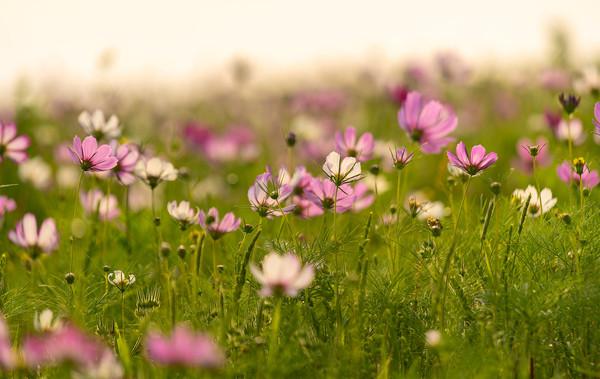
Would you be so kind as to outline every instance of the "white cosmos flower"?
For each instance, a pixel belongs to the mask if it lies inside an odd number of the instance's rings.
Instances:
[[[437,219],[441,219],[450,214],[449,208],[445,206],[445,204],[439,201],[430,201],[423,192],[417,191],[408,196],[405,202],[405,209],[420,221],[424,221],[431,217]]]
[[[314,278],[314,269],[312,265],[307,265],[303,267],[299,258],[293,254],[289,253],[283,256],[273,252],[264,257],[262,267],[262,271],[254,265],[250,265],[250,270],[262,287],[260,294],[264,297],[281,294],[292,296],[296,296],[298,291],[308,287]]]
[[[600,73],[596,67],[591,66],[582,70],[580,77],[574,81],[574,87],[577,92],[583,94],[588,94],[591,92],[600,90]]]
[[[529,206],[529,215],[532,217],[537,217],[547,212],[554,207],[557,202],[557,199],[553,197],[551,190],[547,188],[542,189],[538,196],[538,192],[534,186],[529,185],[525,190],[519,189],[514,190],[512,195],[515,200],[519,202],[519,205],[523,206],[531,195]]]
[[[18,173],[21,180],[32,183],[35,188],[40,189],[47,189],[52,184],[52,171],[50,166],[40,157],[34,157],[20,164],[18,169]]]
[[[325,173],[338,187],[344,184],[353,182],[359,180],[361,177],[361,164],[353,157],[345,157],[342,160],[340,154],[334,151],[329,153],[322,168]]]
[[[167,209],[169,214],[180,224],[182,229],[186,229],[189,225],[197,223],[199,210],[196,208],[191,208],[189,201],[182,201],[178,204],[176,201],[168,202]]]
[[[108,280],[110,284],[118,288],[123,293],[127,287],[133,284],[136,280],[135,275],[131,274],[130,273],[127,277],[124,272],[120,270],[117,270],[108,274]]]
[[[559,140],[566,141],[571,140],[575,145],[579,145],[584,142],[586,137],[584,129],[582,123],[579,119],[574,118],[570,120],[561,120],[557,127],[556,131],[556,135]]]
[[[148,160],[143,159],[138,162],[135,169],[135,174],[143,181],[152,188],[154,188],[164,181],[173,181],[177,179],[178,173],[177,169],[169,162],[157,157],[155,157]]]
[[[78,118],[79,123],[87,134],[93,136],[97,139],[111,140],[117,138],[121,135],[121,129],[118,118],[113,114],[107,121],[104,114],[101,110],[97,110],[90,114],[87,110],[81,113]]]
[[[62,328],[63,324],[59,318],[55,318],[52,310],[48,309],[44,309],[44,310],[38,314],[36,311],[34,318],[34,327],[36,331],[43,332],[49,332],[58,330]]]
[[[434,347],[438,346],[440,344],[442,337],[441,333],[437,330],[428,330],[425,334],[425,341],[427,346]]]

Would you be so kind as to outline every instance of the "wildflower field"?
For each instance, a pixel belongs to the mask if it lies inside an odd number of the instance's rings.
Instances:
[[[597,69],[562,66],[483,71],[452,57],[445,57],[429,68],[407,66],[400,75],[377,80],[361,74],[341,84],[279,86],[250,92],[241,74],[233,85],[180,101],[97,93],[95,104],[48,93],[45,101],[32,97],[18,98],[11,107],[4,107],[0,132],[0,365],[6,378],[152,378],[223,377],[250,378],[428,378],[588,378],[600,376],[600,240],[594,226],[600,220],[598,186],[600,111],[600,78]]]

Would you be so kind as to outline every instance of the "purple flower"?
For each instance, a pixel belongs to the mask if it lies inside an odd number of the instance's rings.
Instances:
[[[338,187],[331,180],[327,179],[312,178],[310,190],[306,193],[306,198],[312,202],[324,211],[331,210],[337,213],[342,213],[351,209],[355,199],[353,188],[348,184],[343,184]]]
[[[0,195],[0,218],[4,216],[7,212],[11,212],[15,210],[16,208],[16,202],[12,199],[2,195],[1,197]]]
[[[292,192],[292,188],[289,184],[289,175],[283,168],[279,173],[277,177],[274,178],[269,167],[266,172],[257,176],[255,181],[248,191],[248,197],[252,210],[258,213],[262,217],[272,218],[274,216],[281,216],[294,210],[294,205],[285,205],[284,203]]]
[[[168,337],[156,332],[150,332],[147,337],[146,342],[146,348],[149,359],[162,365],[190,367],[199,367],[214,368],[222,366],[224,362],[224,355],[216,343],[208,336],[201,334],[197,334],[190,330],[184,326],[180,325],[175,328],[172,334]]]
[[[562,120],[562,116],[561,112],[555,111],[548,109],[547,108],[544,112],[544,120],[554,135],[556,136],[558,129],[558,127]]]
[[[374,141],[372,133],[363,133],[357,141],[356,129],[352,127],[348,127],[343,134],[340,131],[336,132],[335,137],[336,149],[340,154],[351,157],[355,157],[358,161],[363,162],[372,159],[374,147]]]
[[[457,144],[456,151],[456,155],[448,151],[447,155],[451,165],[460,169],[470,176],[475,176],[496,162],[498,158],[497,154],[493,152],[486,154],[486,149],[481,145],[477,145],[472,147],[470,155],[467,152],[465,144],[462,141]]]
[[[596,135],[600,135],[600,102],[596,102],[594,108],[594,116],[593,123],[595,127],[595,133]]]
[[[97,189],[86,192],[80,192],[80,199],[84,210],[87,214],[96,216],[103,221],[109,221],[114,219],[120,215],[117,199],[115,195],[106,196],[100,190]]]
[[[25,150],[30,146],[30,140],[28,136],[22,135],[17,137],[17,130],[15,124],[10,123],[6,124],[0,123],[0,162],[2,162],[6,156],[17,163],[21,163],[27,159],[27,154]]]
[[[401,147],[396,149],[395,154],[392,153],[392,159],[394,167],[399,170],[403,169],[412,159],[414,155],[414,153],[409,153],[405,147]]]
[[[531,173],[533,169],[533,158],[535,155],[536,162],[536,166],[546,166],[550,164],[551,159],[548,147],[548,142],[544,137],[540,137],[534,142],[527,138],[523,138],[518,141],[516,147],[518,156],[518,160],[516,162],[516,166],[528,173]]]
[[[111,146],[115,156],[117,159],[117,163],[113,170],[113,172],[121,184],[127,186],[132,184],[135,182],[136,178],[134,173],[137,162],[140,155],[138,150],[134,145],[128,144],[118,145],[116,141],[112,141]]]
[[[202,228],[206,230],[215,241],[220,238],[225,234],[237,230],[241,224],[241,220],[238,218],[231,212],[226,213],[222,219],[219,218],[219,212],[215,207],[211,207],[206,214],[203,210],[200,211],[198,217],[198,222]]]
[[[400,127],[404,129],[412,140],[419,143],[424,153],[439,153],[441,149],[454,139],[446,136],[456,128],[457,124],[457,118],[451,108],[443,105],[436,101],[425,101],[420,93],[412,91],[408,94],[404,104],[398,113],[398,120]]]
[[[583,165],[581,175],[577,173],[575,167],[571,165],[565,160],[563,163],[559,165],[557,169],[557,173],[560,179],[567,184],[571,184],[575,186],[579,186],[580,180],[584,188],[591,189],[598,185],[600,182],[600,177],[597,170],[591,171],[586,163]]]
[[[355,212],[361,211],[371,206],[375,202],[375,197],[368,187],[365,183],[357,183],[354,187],[354,201],[351,209]]]
[[[109,145],[105,144],[98,146],[97,140],[92,136],[87,136],[82,142],[78,136],[75,136],[73,140],[73,146],[69,148],[72,159],[75,163],[79,163],[82,170],[85,171],[92,171],[96,172],[101,171],[107,171],[112,169],[117,165],[118,159],[112,155],[112,149]]]
[[[281,256],[273,251],[264,258],[261,270],[252,263],[250,267],[251,272],[262,286],[260,293],[261,296],[266,297],[275,295],[278,296],[284,294],[288,296],[296,296],[299,291],[308,287],[314,278],[314,269],[312,265],[307,265],[303,267],[299,258],[295,255],[291,253]]]
[[[25,339],[22,346],[24,362],[28,367],[35,368],[39,366],[56,365],[66,362],[74,363],[80,367],[91,367],[96,365],[102,359],[107,348],[100,343],[96,338],[89,336],[73,325],[68,324],[58,330],[38,336],[30,336]]]
[[[47,254],[50,253],[56,249],[58,245],[58,233],[54,219],[51,218],[45,219],[38,230],[36,217],[30,213],[26,213],[22,220],[18,222],[14,230],[9,232],[9,239],[15,244],[25,248],[33,250],[32,256],[36,258],[40,250]]]
[[[255,138],[251,129],[246,126],[232,126],[224,135],[216,135],[206,126],[194,123],[190,123],[184,129],[184,134],[187,140],[197,147],[207,160],[214,163],[222,163],[238,161],[248,161],[254,159],[259,152],[254,140]]]
[[[402,106],[406,100],[409,91],[407,87],[399,84],[395,84],[397,85],[393,85],[387,89],[387,93],[389,98],[399,106]]]

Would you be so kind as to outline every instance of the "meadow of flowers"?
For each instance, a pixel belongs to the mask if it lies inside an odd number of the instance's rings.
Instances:
[[[298,85],[251,92],[241,78],[231,87],[179,102],[99,93],[92,104],[51,92],[43,99],[27,96],[4,108],[0,130],[0,365],[6,377],[142,378],[213,377],[354,377],[358,378],[489,377],[531,378],[596,377],[600,374],[600,240],[594,226],[600,219],[597,195],[600,133],[600,75],[595,67],[584,69],[562,65],[506,71],[479,71],[453,56],[442,56],[431,66],[408,65],[400,75],[383,79],[361,74],[344,84]]]

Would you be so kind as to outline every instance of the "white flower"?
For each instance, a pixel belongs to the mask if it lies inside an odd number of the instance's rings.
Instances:
[[[578,119],[574,118],[570,120],[561,120],[557,127],[556,131],[556,135],[559,140],[567,141],[571,140],[574,144],[579,145],[584,142],[586,137],[582,122]]]
[[[178,205],[176,201],[168,202],[167,208],[168,212],[176,221],[180,223],[182,229],[186,229],[189,225],[197,223],[199,210],[196,208],[191,208],[189,201],[181,201]]]
[[[587,94],[591,93],[591,92],[600,90],[600,73],[596,67],[591,66],[582,70],[580,77],[574,81],[574,88],[578,93]]]
[[[56,182],[59,187],[64,188],[74,188],[78,183],[81,170],[77,167],[70,165],[68,166],[59,166],[57,170],[56,177]]]
[[[61,320],[57,318],[55,320],[52,310],[48,309],[44,309],[41,313],[35,313],[34,320],[34,327],[36,331],[43,332],[48,332],[55,331],[61,329],[63,325]]]
[[[156,157],[146,160],[139,160],[135,169],[135,174],[143,181],[152,188],[154,188],[164,181],[172,181],[177,180],[178,172],[171,163]]]
[[[361,164],[353,157],[346,157],[342,160],[340,156],[337,152],[334,151],[329,153],[322,168],[325,173],[338,187],[344,184],[353,182],[359,180],[361,177]]]
[[[539,194],[534,186],[529,185],[525,190],[517,189],[513,191],[513,197],[521,206],[525,204],[528,198],[531,196],[528,212],[531,217],[537,217],[547,212],[554,207],[557,202],[557,198],[553,198],[552,191],[548,188],[543,188]]]
[[[121,129],[118,118],[113,114],[108,120],[105,120],[104,114],[101,110],[97,110],[92,114],[86,111],[83,112],[79,115],[78,120],[80,124],[86,133],[93,136],[97,139],[111,140],[117,138],[121,135]]]
[[[293,254],[289,253],[283,256],[281,256],[276,253],[272,252],[264,258],[262,266],[262,271],[254,265],[250,265],[250,270],[262,287],[260,294],[265,297],[283,293],[289,296],[296,296],[299,290],[303,289],[309,286],[314,277],[314,270],[312,265],[307,265],[303,267],[299,258]]]
[[[134,283],[136,279],[134,274],[130,274],[126,276],[123,271],[117,270],[108,274],[108,280],[110,284],[118,288],[122,292],[124,292],[126,288]]]
[[[83,372],[73,372],[72,377],[76,379],[120,379],[124,376],[124,372],[122,366],[110,350],[106,349],[103,353],[101,359],[93,364],[80,368]]]
[[[442,338],[441,333],[437,330],[428,330],[425,334],[425,341],[427,346],[434,347],[438,346],[440,343]]]
[[[34,157],[20,164],[18,171],[21,180],[32,183],[37,189],[47,189],[52,184],[52,171],[50,166],[40,157]]]
[[[450,210],[441,201],[430,201],[423,192],[418,191],[409,195],[405,203],[405,209],[414,217],[421,221],[424,221],[431,217],[437,219],[441,219],[450,214]]]

